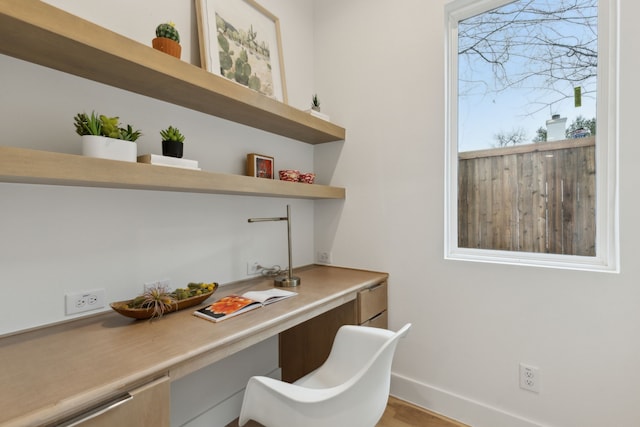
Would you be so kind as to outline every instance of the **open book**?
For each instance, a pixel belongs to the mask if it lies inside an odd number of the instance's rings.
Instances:
[[[201,309],[194,311],[194,315],[214,322],[218,322],[237,315],[281,300],[298,294],[296,292],[273,288],[265,291],[253,291],[247,292],[241,295],[230,295],[217,300],[211,304]]]

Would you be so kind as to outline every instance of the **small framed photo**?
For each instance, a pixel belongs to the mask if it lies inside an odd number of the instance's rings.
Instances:
[[[275,158],[255,153],[247,154],[247,175],[261,178],[274,179],[274,159]]]
[[[196,8],[201,61],[202,67],[210,72],[221,76],[286,104],[287,98],[281,40],[279,19],[254,0],[196,0]]]

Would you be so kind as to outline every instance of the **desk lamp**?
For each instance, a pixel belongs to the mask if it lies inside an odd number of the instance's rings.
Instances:
[[[295,287],[301,284],[301,278],[292,275],[292,256],[291,233],[291,214],[290,205],[287,205],[287,217],[255,218],[249,218],[248,222],[252,223],[255,222],[278,221],[287,221],[288,247],[288,274],[279,276],[274,279],[274,285],[278,287]]]

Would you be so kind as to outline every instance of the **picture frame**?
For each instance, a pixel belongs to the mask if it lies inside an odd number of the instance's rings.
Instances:
[[[264,155],[255,153],[247,154],[247,175],[260,178],[274,179],[274,158],[269,156]]]
[[[279,19],[254,0],[196,0],[196,8],[200,46],[201,66],[208,71],[221,76],[286,104],[287,96]]]

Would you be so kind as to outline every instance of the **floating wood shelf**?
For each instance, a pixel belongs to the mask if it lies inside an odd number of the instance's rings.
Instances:
[[[238,175],[214,173],[193,170],[93,158],[76,155],[0,146],[0,182],[5,182],[130,189],[259,196],[313,199],[344,199],[347,191],[343,188],[312,184],[297,183]]]
[[[345,129],[316,117],[183,61],[179,60],[152,48],[37,0],[0,0],[0,26],[3,30],[3,41],[0,45],[0,53],[181,106],[269,132],[312,144],[345,140]]]

